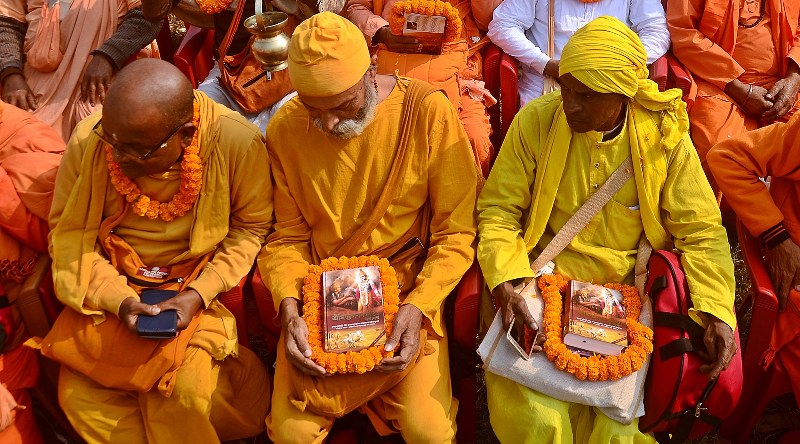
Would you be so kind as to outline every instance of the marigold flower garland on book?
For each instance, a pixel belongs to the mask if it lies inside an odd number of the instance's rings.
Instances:
[[[181,180],[180,189],[169,202],[163,203],[144,195],[134,181],[125,175],[113,157],[113,147],[106,145],[105,149],[110,178],[115,189],[130,203],[135,214],[153,219],[160,218],[167,222],[184,215],[194,206],[202,186],[203,167],[199,154],[198,136],[199,130],[199,104],[195,101],[193,107],[193,115],[192,122],[196,128],[189,146],[184,149],[181,164]]]
[[[226,10],[233,0],[196,0],[197,5],[201,11],[207,14],[215,14]]]
[[[544,303],[543,323],[542,328],[546,338],[543,348],[547,357],[558,369],[566,371],[581,380],[598,381],[616,380],[639,370],[643,365],[647,357],[653,350],[653,331],[638,321],[642,306],[638,290],[632,286],[620,284],[607,284],[603,286],[622,292],[626,317],[626,323],[630,345],[618,356],[608,356],[594,355],[590,357],[582,357],[568,349],[562,339],[562,315],[563,296],[567,288],[567,280],[562,276],[557,274],[541,275],[537,281]]]
[[[386,338],[392,333],[394,318],[399,308],[399,289],[395,271],[387,259],[374,256],[328,258],[321,261],[320,265],[312,265],[304,280],[302,291],[303,295],[303,317],[309,332],[308,340],[312,351],[311,359],[319,365],[325,368],[328,374],[345,373],[355,373],[362,374],[373,369],[380,364],[383,358],[393,356],[393,351],[385,351],[382,345],[369,347],[358,351],[349,351],[345,353],[333,353],[325,352],[324,343],[322,276],[324,272],[374,266],[379,267],[381,285],[383,289],[384,318]]]
[[[444,42],[450,42],[454,41],[460,37],[462,33],[462,21],[460,17],[458,9],[449,3],[441,0],[407,0],[403,1],[399,1],[393,4],[389,21],[392,34],[399,35],[403,35],[403,28],[405,21],[405,14],[413,13],[431,16],[442,16],[446,18]]]

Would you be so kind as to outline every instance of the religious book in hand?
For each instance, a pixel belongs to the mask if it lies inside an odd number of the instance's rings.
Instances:
[[[436,55],[441,54],[444,40],[447,19],[443,16],[432,16],[415,13],[406,13],[403,28],[403,35],[413,37],[417,39],[422,47],[421,52],[425,54],[431,54]]]
[[[571,280],[568,286],[564,303],[564,345],[592,353],[615,356],[620,354],[628,344],[628,340],[625,311],[623,305],[623,295],[618,291],[601,286],[575,280]]]
[[[326,352],[339,352],[356,351],[376,345],[383,345],[386,340],[384,321],[384,310],[383,293],[379,266],[370,266],[341,270],[324,271],[322,275],[324,330],[324,348]]]
[[[173,338],[177,336],[177,310],[163,310],[156,316],[140,315],[137,318],[137,333],[139,337],[151,339],[162,339]],[[140,297],[142,303],[150,305],[155,305],[165,301],[177,295],[178,291],[155,289],[142,290]]]

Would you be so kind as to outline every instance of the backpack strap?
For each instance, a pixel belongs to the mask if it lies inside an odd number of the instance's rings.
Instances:
[[[424,99],[431,94],[441,89],[422,81],[411,80],[407,89],[403,102],[397,147],[387,180],[379,197],[373,206],[373,210],[368,219],[362,223],[358,230],[354,233],[342,244],[331,253],[330,257],[351,256],[363,245],[384,216],[389,206],[396,196],[402,178],[405,174],[409,157],[408,150],[413,124]]]

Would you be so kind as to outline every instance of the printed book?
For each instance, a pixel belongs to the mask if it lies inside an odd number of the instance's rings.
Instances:
[[[422,46],[421,53],[437,55],[441,53],[445,35],[446,19],[444,16],[431,16],[415,13],[406,13],[403,28],[403,35],[416,38]]]
[[[349,269],[323,272],[322,281],[325,301],[323,308],[325,336],[324,347],[326,352],[338,352],[357,351],[375,345],[382,345],[386,342],[384,322],[383,293],[381,284],[379,266],[371,266]]]
[[[564,306],[564,344],[570,347],[604,355],[618,355],[628,346],[628,342],[625,311],[623,305],[623,295],[618,291],[601,286],[575,280],[571,280],[568,286]]]

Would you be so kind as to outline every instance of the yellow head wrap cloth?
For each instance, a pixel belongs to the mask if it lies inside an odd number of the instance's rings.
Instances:
[[[327,97],[339,94],[352,87],[363,77],[370,65],[370,56],[364,36],[354,24],[339,15],[328,12],[322,12],[307,19],[297,26],[290,41],[288,55],[288,73],[294,87],[300,95],[312,97]]]
[[[670,148],[678,143],[688,129],[689,124],[685,106],[679,89],[671,89],[661,93],[656,84],[648,79],[647,54],[637,34],[616,18],[608,16],[601,16],[579,29],[569,40],[563,49],[559,65],[559,75],[570,74],[590,89],[602,93],[616,93],[632,98],[633,102],[649,110],[662,112],[662,144]]]

